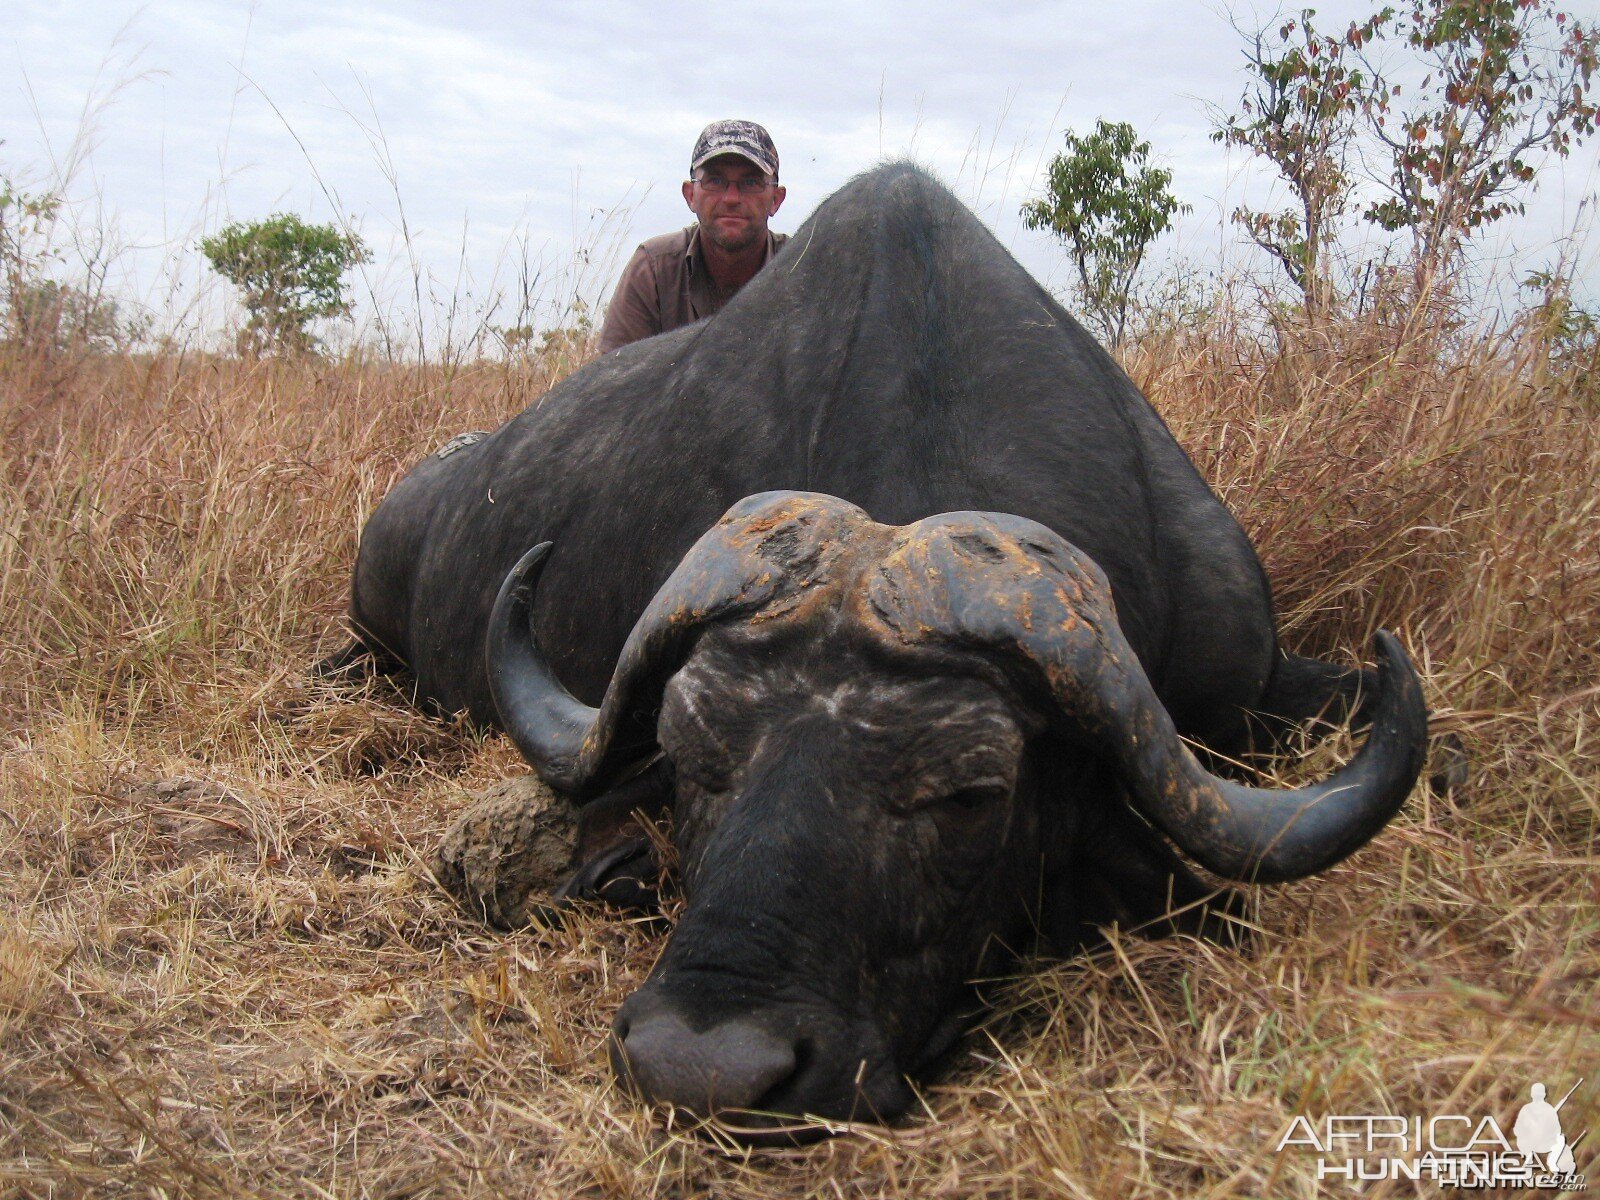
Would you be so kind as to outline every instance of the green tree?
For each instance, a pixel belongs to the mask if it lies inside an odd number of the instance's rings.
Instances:
[[[1573,298],[1571,277],[1557,269],[1530,272],[1521,284],[1522,289],[1534,293],[1534,303],[1524,315],[1525,323],[1548,354],[1549,367],[1554,373],[1581,377],[1586,385],[1585,392],[1591,399],[1600,394],[1595,370],[1600,364],[1600,311],[1580,304]]]
[[[1363,215],[1387,230],[1412,230],[1420,269],[1429,272],[1455,266],[1466,238],[1508,214],[1524,211],[1517,191],[1534,180],[1538,160],[1548,152],[1563,156],[1595,129],[1596,107],[1590,93],[1600,47],[1600,31],[1578,22],[1546,0],[1410,0],[1405,5],[1381,9],[1371,24],[1372,37],[1400,40],[1419,57],[1427,70],[1421,85],[1403,102],[1401,85],[1377,70],[1363,93],[1363,111],[1372,134],[1387,152],[1386,197],[1371,204]],[[1364,43],[1353,29],[1350,45],[1360,53]]]
[[[1044,195],[1023,205],[1021,213],[1027,227],[1051,231],[1068,247],[1077,271],[1080,294],[1087,312],[1114,345],[1122,344],[1136,278],[1150,243],[1170,228],[1174,214],[1190,210],[1170,193],[1171,171],[1146,165],[1151,145],[1139,140],[1131,124],[1099,121],[1092,133],[1081,137],[1069,130],[1065,135],[1065,150],[1050,161]]]
[[[263,221],[233,223],[201,242],[201,249],[215,270],[239,289],[249,317],[239,339],[241,353],[303,353],[315,351],[319,343],[308,327],[312,321],[346,315],[351,307],[344,293],[343,275],[355,266],[372,260],[361,238],[330,225],[311,225],[292,214],[275,214]]]
[[[99,291],[43,278],[18,278],[7,281],[5,302],[0,311],[0,337],[15,344],[50,353],[78,350],[109,352],[148,335],[152,324],[147,317],[126,317],[121,304]]]
[[[39,311],[37,293],[48,271],[61,256],[50,248],[49,235],[60,211],[60,198],[52,193],[32,194],[22,191],[8,177],[0,176],[0,302],[5,340],[12,343],[28,342]]]
[[[1328,258],[1337,233],[1337,223],[1348,207],[1354,183],[1349,169],[1358,134],[1359,98],[1368,78],[1348,60],[1349,39],[1365,35],[1355,26],[1346,37],[1324,35],[1313,26],[1314,9],[1287,19],[1272,36],[1264,31],[1245,35],[1251,43],[1244,53],[1250,81],[1235,114],[1217,114],[1213,140],[1243,148],[1269,161],[1286,183],[1294,202],[1291,208],[1270,213],[1241,206],[1231,216],[1255,244],[1272,256],[1301,292],[1308,312],[1322,311],[1331,300],[1332,286]]]
[[[91,261],[83,283],[64,283],[51,276],[65,273],[65,257],[55,246],[55,230],[62,211],[62,197],[52,192],[33,194],[21,190],[8,178],[0,175],[0,343],[32,353],[56,354],[71,351],[110,351],[148,335],[151,321],[145,316],[128,316],[117,301],[104,293],[104,271],[96,271]]]

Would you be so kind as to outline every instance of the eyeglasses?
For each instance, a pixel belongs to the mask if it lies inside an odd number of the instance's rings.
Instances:
[[[705,191],[712,193],[722,193],[733,187],[742,195],[757,195],[772,185],[767,179],[752,177],[731,180],[715,175],[698,177],[693,181]]]

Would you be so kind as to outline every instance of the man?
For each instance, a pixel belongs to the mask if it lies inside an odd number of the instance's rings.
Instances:
[[[700,320],[720,310],[766,263],[788,235],[770,233],[767,221],[777,212],[787,193],[778,182],[779,158],[772,140],[765,128],[750,121],[727,120],[710,123],[700,134],[691,157],[690,179],[682,184],[682,195],[698,222],[684,230],[650,239],[639,246],[620,277],[600,332],[600,351],[606,354],[620,346]]]

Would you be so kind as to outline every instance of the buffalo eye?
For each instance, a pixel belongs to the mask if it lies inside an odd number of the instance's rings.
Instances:
[[[977,815],[998,804],[1003,803],[1009,794],[1009,790],[996,784],[967,786],[949,794],[940,801],[941,807],[963,814]]]

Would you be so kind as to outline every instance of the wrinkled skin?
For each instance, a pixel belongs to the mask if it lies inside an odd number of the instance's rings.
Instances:
[[[636,1043],[651,1021],[682,1019],[705,1031],[729,1022],[756,1023],[777,1047],[769,1079],[764,1062],[739,1061],[708,1091],[697,1072],[657,1070],[653,1059],[638,1063],[643,1090],[654,1098],[704,1112],[709,1094],[723,1107],[886,1119],[902,1112],[911,1099],[903,1077],[943,1051],[970,1002],[966,983],[1000,947],[1027,944],[1024,896],[1039,883],[1037,808],[1031,781],[1019,789],[1027,715],[979,678],[924,677],[909,663],[889,664],[871,648],[819,637],[802,647],[761,646],[776,640],[744,628],[711,635],[667,690],[659,733],[677,778],[676,839],[688,906],[650,983],[624,1005],[616,1030],[625,1045]],[[727,1078],[740,1066],[752,1069],[749,1081]]]

